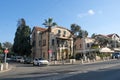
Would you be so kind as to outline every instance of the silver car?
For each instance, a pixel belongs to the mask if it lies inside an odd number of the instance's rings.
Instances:
[[[33,62],[33,66],[38,66],[49,65],[49,64],[48,60],[46,60],[42,58],[37,58],[39,59],[34,59]]]

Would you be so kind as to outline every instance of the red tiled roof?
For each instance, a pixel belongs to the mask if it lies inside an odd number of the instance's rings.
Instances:
[[[32,33],[34,29],[37,31],[41,31],[42,32],[48,29],[44,28],[43,28],[36,26],[35,26],[32,31]]]
[[[47,28],[36,27],[34,28],[38,31],[45,31],[46,29]]]
[[[112,37],[113,35],[117,35],[115,36],[119,37],[119,35],[114,33],[112,34],[107,35],[108,37]]]
[[[115,34],[110,34],[106,36],[111,37]]]

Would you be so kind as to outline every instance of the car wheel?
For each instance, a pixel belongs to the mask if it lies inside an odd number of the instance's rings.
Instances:
[[[37,63],[38,66],[40,66],[40,63]]]
[[[34,62],[33,65],[34,66],[35,66]]]

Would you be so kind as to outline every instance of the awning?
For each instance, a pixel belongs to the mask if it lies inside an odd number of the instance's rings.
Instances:
[[[89,52],[99,51],[99,49],[87,49],[83,50],[77,50],[74,52],[78,53],[82,53]]]
[[[104,48],[102,48],[98,51],[105,53],[110,52],[108,53],[114,52],[114,51],[106,47]]]
[[[120,48],[114,48],[114,51],[120,51]]]

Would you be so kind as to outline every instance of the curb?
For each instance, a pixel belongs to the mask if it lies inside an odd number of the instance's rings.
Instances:
[[[103,60],[92,62],[86,62],[80,63],[82,62],[76,62],[72,64],[73,63],[63,63],[65,64],[60,63],[54,64],[50,64],[50,66],[55,66],[66,65],[70,65],[83,64],[89,64],[100,63],[100,62],[113,61],[117,59],[110,59],[108,60]]]
[[[6,70],[0,71],[0,73],[6,72],[11,70],[12,69],[8,69]]]
[[[12,66],[11,66],[6,70],[4,70],[0,71],[0,73],[6,72],[12,70]]]

